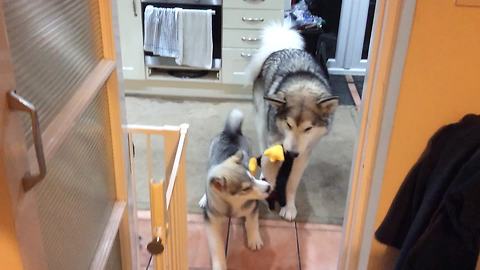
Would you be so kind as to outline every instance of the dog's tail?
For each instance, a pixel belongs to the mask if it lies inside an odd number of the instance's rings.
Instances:
[[[241,129],[244,117],[243,113],[238,109],[233,109],[230,113],[226,121],[224,129],[224,132],[230,135],[235,135],[242,134],[242,133]]]
[[[249,83],[253,82],[259,74],[264,62],[272,53],[285,49],[304,49],[304,41],[301,35],[296,30],[292,29],[292,25],[288,22],[283,25],[277,23],[267,26],[262,32],[261,37],[262,43],[260,48],[256,54],[252,57],[250,62],[246,69],[246,73]]]

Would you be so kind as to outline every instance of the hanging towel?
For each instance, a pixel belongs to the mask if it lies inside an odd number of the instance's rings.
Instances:
[[[179,47],[183,47],[183,50],[181,51],[176,59],[176,64],[210,69],[212,66],[213,51],[212,28],[212,10],[207,10],[180,9],[177,19],[178,33],[178,37]]]
[[[146,7],[144,15],[144,50],[152,52],[153,54],[168,57],[173,57],[177,58],[179,56],[182,49],[178,42],[178,19],[177,21],[179,9],[175,8],[156,8],[150,5]]]
[[[157,12],[153,6],[149,5],[145,8],[144,17],[144,50],[147,51],[151,52],[153,51],[153,47],[154,39],[156,28],[156,12]]]

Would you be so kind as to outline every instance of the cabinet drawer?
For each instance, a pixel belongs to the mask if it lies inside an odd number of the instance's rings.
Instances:
[[[259,48],[261,41],[261,30],[231,29],[224,29],[223,34],[223,47],[236,48]]]
[[[276,0],[223,0],[223,7],[226,8],[233,8],[254,9],[283,9],[284,7],[284,1]]]
[[[247,79],[245,75],[245,69],[249,63],[251,56],[257,51],[250,49],[230,49],[226,48],[222,50],[222,59],[223,57],[222,66],[222,82],[229,84],[243,84],[247,83]]]
[[[260,29],[269,24],[273,22],[277,22],[281,23],[283,18],[282,10],[266,10],[228,9],[223,9],[223,28],[229,28],[252,29]]]

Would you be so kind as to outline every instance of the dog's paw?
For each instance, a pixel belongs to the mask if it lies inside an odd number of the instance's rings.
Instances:
[[[227,270],[227,267],[225,262],[220,262],[216,261],[212,263],[212,270]]]
[[[257,236],[251,238],[253,239],[247,239],[248,245],[248,247],[252,250],[260,250],[263,246],[263,242],[260,236],[261,235],[257,235]]]
[[[205,208],[207,203],[207,199],[206,194],[204,194],[201,199],[200,199],[198,203],[199,207],[203,209]]]
[[[289,221],[293,221],[296,217],[297,213],[296,207],[294,206],[288,206],[288,205],[281,208],[279,214],[282,218]]]

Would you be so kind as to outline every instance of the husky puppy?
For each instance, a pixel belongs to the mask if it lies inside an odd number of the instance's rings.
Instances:
[[[287,220],[294,220],[297,214],[295,203],[296,191],[309,159],[312,150],[322,136],[328,132],[334,111],[338,105],[338,97],[332,96],[327,78],[327,73],[304,48],[304,42],[300,34],[288,26],[273,25],[264,29],[261,48],[252,58],[247,68],[247,72],[250,76],[253,86],[254,105],[256,110],[256,120],[259,143],[262,151],[268,146],[280,143],[289,154],[295,158],[286,188],[286,205],[280,209],[280,216]]]
[[[247,138],[242,135],[241,127],[243,120],[243,115],[241,111],[235,109],[229,115],[223,131],[212,140],[209,152],[209,165],[206,188],[206,193],[198,203],[204,210],[204,216],[206,223],[207,233],[213,269],[226,269],[225,246],[222,235],[223,225],[226,219],[230,217],[245,217],[248,247],[253,250],[259,250],[263,245],[259,230],[259,200],[266,199],[272,189],[268,182],[255,179],[248,171],[247,167],[249,156],[249,147]]]

